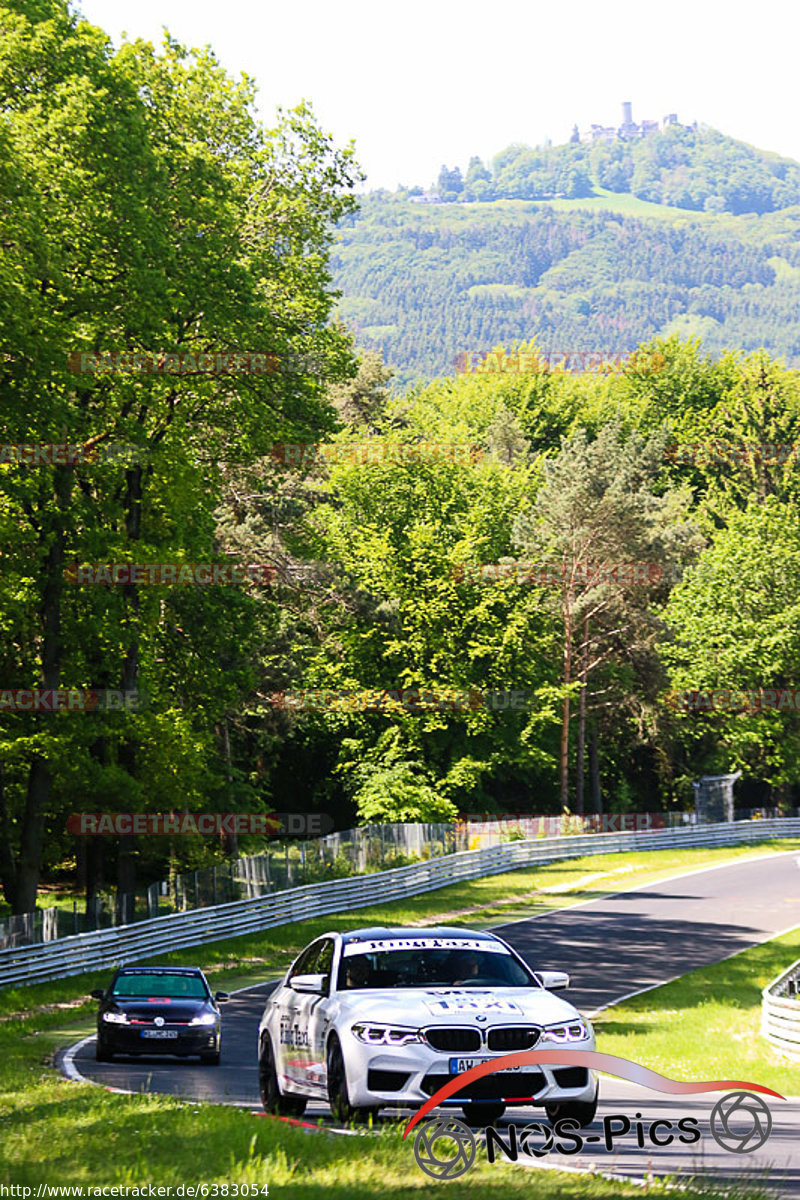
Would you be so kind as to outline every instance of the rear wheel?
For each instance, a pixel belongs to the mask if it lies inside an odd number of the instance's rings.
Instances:
[[[335,1118],[344,1124],[352,1122],[365,1122],[376,1116],[379,1110],[375,1107],[354,1106],[350,1103],[343,1052],[337,1037],[333,1036],[329,1041],[326,1057],[328,1098],[330,1107]]]
[[[545,1109],[547,1116],[552,1123],[567,1118],[577,1121],[580,1127],[588,1126],[595,1120],[599,1099],[599,1086],[592,1100],[588,1101],[582,1101],[570,1100],[546,1104]]]
[[[259,1083],[262,1102],[265,1111],[272,1114],[299,1117],[304,1113],[307,1103],[305,1097],[285,1096],[280,1092],[271,1041],[268,1034],[262,1038],[259,1059]]]
[[[472,1125],[481,1126],[492,1125],[504,1115],[506,1106],[501,1103],[481,1103],[473,1102],[463,1106],[463,1114],[467,1123]]]

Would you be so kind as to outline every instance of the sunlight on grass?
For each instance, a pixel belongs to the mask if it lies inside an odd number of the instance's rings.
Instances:
[[[760,1083],[786,1095],[800,1095],[800,1064],[793,1064],[776,1052],[760,1034],[762,989],[800,956],[800,928],[739,954],[719,964],[694,971],[673,982],[607,1009],[594,1020],[599,1050],[639,1061],[658,1072],[682,1079],[730,1078]]]
[[[0,1184],[30,1186],[46,1184],[247,1184],[270,1187],[270,1194],[292,1200],[364,1200],[421,1194],[479,1200],[536,1196],[542,1200],[641,1196],[636,1186],[539,1170],[533,1180],[528,1167],[480,1162],[456,1186],[434,1183],[417,1168],[410,1145],[401,1141],[399,1128],[350,1138],[308,1131],[240,1109],[197,1104],[157,1095],[120,1095],[62,1079],[50,1066],[55,1047],[78,1039],[93,1028],[94,1005],[85,992],[109,979],[109,970],[54,983],[5,990],[0,1001],[0,1133]],[[703,866],[792,848],[785,841],[755,846],[592,856],[476,880],[391,904],[299,923],[172,954],[170,961],[204,965],[217,985],[239,986],[276,976],[308,941],[327,928],[345,929],[372,923],[407,924],[443,919],[473,927],[528,916]],[[602,1048],[684,1077],[721,1074],[753,1078],[781,1090],[800,1091],[796,1070],[769,1061],[773,1052],[755,1037],[758,989],[800,950],[800,933],[759,948],[606,1013],[598,1024]],[[688,1200],[713,1194],[703,1182],[682,1193]],[[738,1190],[741,1200],[755,1200],[756,1189]],[[648,1194],[667,1195],[663,1187],[652,1185]],[[714,1040],[714,1049],[704,1059],[701,1052]],[[62,1005],[75,1004],[73,1018]]]

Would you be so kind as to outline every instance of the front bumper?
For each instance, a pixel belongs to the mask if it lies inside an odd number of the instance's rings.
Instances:
[[[162,1036],[152,1036],[155,1031],[153,1027],[130,1026],[102,1023],[98,1028],[98,1038],[104,1049],[112,1053],[150,1055],[195,1055],[218,1052],[220,1044],[220,1030],[210,1026],[165,1026],[157,1032]]]
[[[351,1036],[344,1045],[349,1096],[352,1104],[365,1107],[390,1104],[418,1106],[425,1102],[441,1087],[456,1077],[451,1067],[454,1056],[419,1045],[389,1050],[366,1046]],[[515,1103],[538,1105],[567,1101],[589,1101],[594,1097],[597,1085],[595,1073],[583,1067],[544,1065],[523,1066],[519,1071],[498,1072],[470,1082],[463,1089],[443,1102],[444,1107],[461,1107],[468,1101]],[[594,1049],[594,1042],[575,1043],[575,1048]],[[482,1060],[504,1057],[482,1053],[473,1057]]]

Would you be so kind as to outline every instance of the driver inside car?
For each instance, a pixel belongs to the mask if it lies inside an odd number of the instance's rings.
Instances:
[[[367,987],[370,974],[369,966],[364,956],[356,956],[346,960],[345,964],[344,979],[344,985],[346,989]]]
[[[452,964],[452,977],[454,986],[468,984],[471,980],[479,975],[479,960],[477,954],[472,951],[458,951],[454,953]]]

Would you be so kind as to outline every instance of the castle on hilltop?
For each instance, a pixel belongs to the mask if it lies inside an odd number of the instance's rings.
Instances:
[[[605,126],[593,124],[578,136],[581,143],[592,143],[598,141],[608,141],[640,139],[654,134],[671,126],[680,126],[676,113],[667,114],[661,122],[650,120],[644,120],[640,123],[634,122],[632,116],[632,105],[630,101],[622,102],[622,122],[619,127]],[[573,133],[573,140],[579,139]]]

